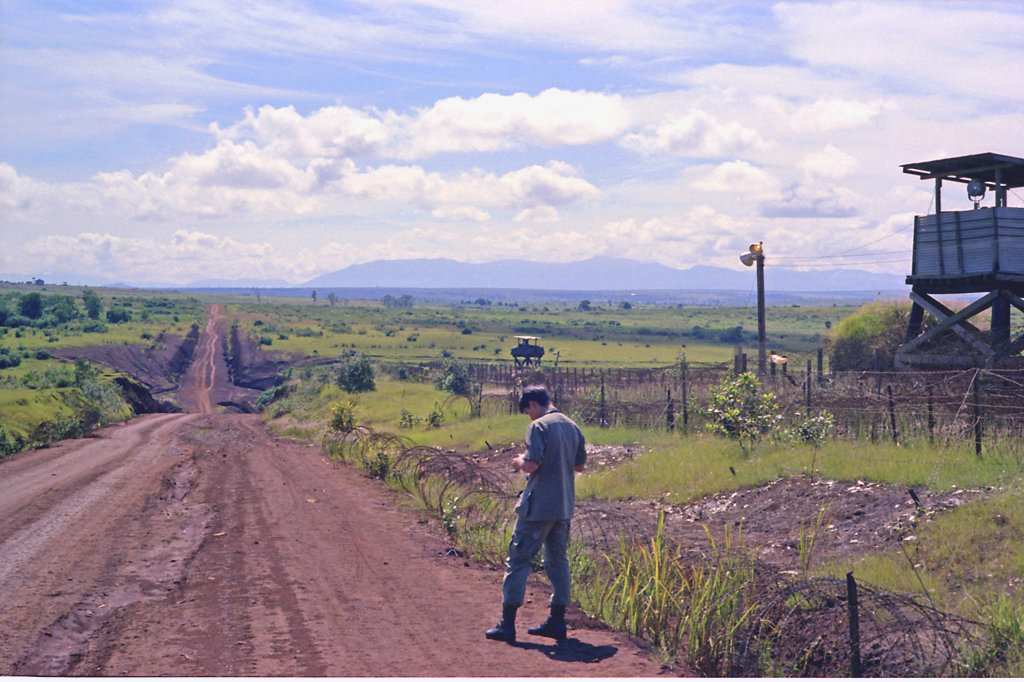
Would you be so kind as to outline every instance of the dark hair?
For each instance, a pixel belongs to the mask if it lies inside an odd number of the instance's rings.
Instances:
[[[533,385],[525,387],[519,401],[519,408],[521,413],[529,404],[530,401],[535,402],[542,407],[546,407],[550,405],[550,395],[546,387],[542,385]]]

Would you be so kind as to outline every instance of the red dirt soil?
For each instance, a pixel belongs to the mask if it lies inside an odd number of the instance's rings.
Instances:
[[[19,454],[0,463],[0,674],[56,676],[647,676],[685,672],[659,664],[639,642],[570,611],[570,640],[560,645],[524,632],[546,615],[547,590],[532,582],[521,615],[521,642],[511,645],[484,640],[483,631],[498,619],[501,571],[447,555],[448,545],[394,494],[349,468],[328,462],[315,447],[273,438],[255,415],[215,413],[219,397],[232,394],[223,359],[220,315],[215,308],[177,397],[191,413],[146,415],[96,432],[90,437]]]

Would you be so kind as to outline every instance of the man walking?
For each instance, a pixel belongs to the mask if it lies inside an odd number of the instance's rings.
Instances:
[[[524,601],[527,580],[534,556],[543,548],[543,566],[552,586],[549,617],[542,625],[526,630],[529,634],[562,640],[566,638],[565,610],[570,601],[570,570],[567,551],[575,500],[574,473],[583,471],[586,458],[584,437],[577,425],[552,405],[547,389],[542,386],[527,386],[519,401],[520,411],[530,417],[531,421],[526,430],[526,453],[513,459],[513,470],[528,474],[528,482],[516,507],[517,519],[509,551],[503,583],[503,605],[501,622],[485,633],[486,638],[514,643],[516,611]]]

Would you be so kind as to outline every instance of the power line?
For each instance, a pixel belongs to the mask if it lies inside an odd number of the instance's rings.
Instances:
[[[906,258],[899,258],[897,259],[867,260],[861,261],[848,261],[843,263],[843,265],[862,265],[903,262],[906,263],[908,259]],[[798,265],[832,264],[834,264],[831,259],[823,259],[820,261],[812,261],[800,263]],[[783,265],[787,263],[786,259],[779,259]]]

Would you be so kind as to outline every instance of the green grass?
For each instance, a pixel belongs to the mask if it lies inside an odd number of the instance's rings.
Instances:
[[[37,425],[45,421],[53,421],[72,416],[76,410],[65,400],[68,389],[50,389],[42,391],[22,388],[14,389],[0,387],[0,414],[4,415],[0,421],[0,425],[10,433],[25,437],[29,435]]]
[[[450,304],[418,303],[411,309],[388,309],[376,303],[353,303],[333,307],[309,302],[284,303],[277,299],[273,305],[250,302],[228,306],[225,313],[256,338],[263,338],[268,349],[308,355],[336,355],[349,348],[376,358],[410,362],[438,359],[444,350],[464,360],[479,362],[498,359],[508,362],[515,334],[539,335],[546,350],[545,363],[553,364],[557,352],[560,366],[611,366],[652,367],[673,364],[682,350],[691,362],[726,362],[731,358],[735,342],[718,339],[724,331],[740,326],[745,330],[744,344],[753,346],[757,320],[752,308],[722,308],[703,306],[646,306],[625,310],[609,305],[585,312],[564,304],[520,306],[470,306]],[[807,353],[820,346],[825,327],[836,323],[853,308],[820,306],[809,307],[770,307],[767,345],[782,352]]]
[[[806,548],[805,567],[816,575],[840,576],[853,569],[860,581],[903,592],[928,592],[941,609],[980,620],[1010,644],[997,653],[978,653],[1000,660],[1021,641],[1014,628],[1024,590],[1024,549],[1019,541],[1024,529],[1024,496],[1021,492],[1021,444],[1010,438],[986,447],[985,457],[978,461],[971,442],[960,440],[932,446],[923,440],[898,446],[886,441],[829,441],[820,449],[788,442],[762,442],[748,458],[734,441],[702,433],[698,424],[688,435],[628,428],[604,429],[583,425],[589,443],[605,445],[642,445],[644,455],[607,470],[587,472],[577,480],[578,497],[660,500],[680,505],[722,491],[759,485],[778,478],[809,473],[829,479],[858,480],[938,490],[992,486],[1005,491],[984,502],[976,502],[920,525],[916,538],[906,543],[910,561],[900,551],[872,555],[841,565],[826,556],[811,563],[810,539],[823,523],[821,516],[797,529]],[[521,415],[495,414],[473,419],[466,401],[456,401],[439,428],[401,426],[402,410],[420,417],[448,398],[431,385],[378,378],[378,391],[350,396],[334,386],[321,384],[314,393],[296,392],[291,399],[306,418],[324,420],[329,403],[349,398],[355,401],[359,421],[380,432],[401,434],[413,443],[467,452],[508,443],[521,443],[525,420]],[[672,633],[652,634],[658,627],[659,607],[675,588],[660,586],[649,596],[639,589],[663,577],[658,571],[664,547],[654,546],[649,553],[638,547],[625,554],[606,583],[587,586],[594,613],[604,613],[613,592],[632,606],[629,629],[643,633],[667,652],[676,648]],[[493,559],[507,528],[464,521],[455,524],[458,546]],[[678,590],[717,592],[715,573],[692,573]],[[671,627],[678,632],[682,624],[705,627],[704,615],[674,615]],[[706,660],[710,671],[721,652],[689,651],[690,660]],[[443,517],[446,503],[438,497],[431,508]],[[677,614],[687,614],[682,608],[704,600],[674,603]],[[723,622],[727,630],[735,621],[729,615]]]
[[[975,617],[981,616],[985,605],[991,603],[995,596],[1009,592],[1019,600],[1024,599],[1024,548],[1020,545],[1024,532],[1024,493],[1018,481],[1012,488],[937,516],[915,530],[912,537],[904,542],[904,549],[884,554],[869,555],[849,565],[833,565],[829,572],[837,575],[853,569],[862,580],[889,588],[910,592],[922,592],[921,577],[930,596],[942,608],[968,613]]]
[[[330,403],[349,399],[355,404],[357,422],[375,430],[401,435],[415,445],[430,445],[464,451],[478,451],[487,449],[487,443],[496,446],[522,441],[527,419],[520,415],[501,415],[485,414],[479,418],[472,417],[469,401],[461,398],[452,400],[449,394],[435,389],[432,384],[405,382],[377,377],[377,390],[363,393],[348,393],[329,382],[314,382],[310,385],[302,385],[289,397],[273,404],[267,414],[288,413],[301,421],[314,420],[326,422]],[[403,410],[421,418],[430,413],[436,405],[441,405],[445,413],[441,426],[433,428],[421,423],[404,429],[401,420]]]
[[[815,453],[813,447],[788,443],[762,444],[748,460],[734,442],[716,436],[701,434],[685,437],[663,432],[587,429],[586,436],[593,443],[643,443],[645,456],[613,469],[589,474],[578,480],[577,489],[580,496],[615,499],[665,499],[673,503],[684,503],[714,493],[762,484],[780,477],[809,473],[812,459],[818,476],[840,480],[864,480],[895,485],[920,486],[926,484],[937,490],[1005,484],[1014,475],[999,465],[979,466],[971,446],[965,444],[949,450],[937,459],[935,449],[923,443],[912,447],[900,447],[883,443],[871,445],[848,441],[831,441]]]

